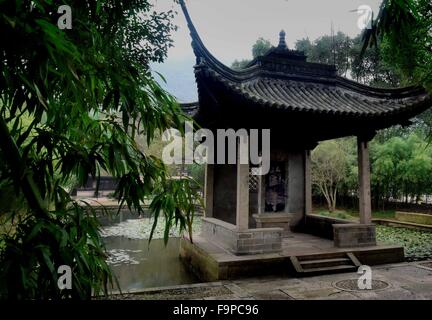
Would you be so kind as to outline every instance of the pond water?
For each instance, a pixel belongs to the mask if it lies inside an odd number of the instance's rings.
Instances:
[[[130,290],[141,289],[152,287],[166,286],[195,283],[199,281],[193,275],[188,272],[182,263],[179,258],[179,238],[171,238],[165,248],[163,240],[153,240],[149,247],[147,240],[128,239],[124,237],[106,237],[105,242],[106,246],[110,254],[109,262],[115,275],[117,276],[121,290],[126,292]]]
[[[159,223],[153,239],[149,245],[148,239],[152,224],[151,220],[147,218],[139,219],[129,216],[125,219],[116,220],[114,223],[108,224],[104,223],[102,230],[102,234],[109,256],[108,261],[119,282],[120,287],[123,292],[162,286],[167,286],[196,283],[200,281],[186,269],[179,257],[180,239],[176,232],[172,232],[170,239],[166,247],[162,238],[164,220]]]
[[[376,229],[377,235],[377,241],[390,244],[400,245],[404,247],[405,255],[405,259],[408,261],[416,261],[432,259],[432,232],[408,229],[401,227],[390,227],[377,225]]]

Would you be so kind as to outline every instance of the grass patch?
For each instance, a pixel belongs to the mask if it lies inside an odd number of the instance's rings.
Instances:
[[[395,219],[395,212],[394,210],[390,210],[388,211],[376,211],[372,213],[372,217],[374,218],[381,219]]]
[[[327,211],[323,210],[324,211],[319,211],[318,214],[322,216],[340,219],[347,220],[356,220],[356,217],[345,211],[341,211],[339,210],[332,212]]]

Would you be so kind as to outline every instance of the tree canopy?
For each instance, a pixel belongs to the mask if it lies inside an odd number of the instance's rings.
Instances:
[[[381,200],[398,199],[410,196],[417,201],[420,200],[423,195],[428,194],[432,191],[432,186],[430,182],[432,179],[432,151],[428,144],[417,133],[413,133],[406,137],[394,137],[382,144],[376,143],[372,147],[372,185],[375,193]]]
[[[378,15],[372,24],[372,28],[365,31],[363,35],[364,44],[363,51],[368,47],[377,47],[380,42],[383,43],[384,54],[405,83],[422,85],[430,92],[432,92],[432,4],[430,0],[408,0],[404,1],[396,0],[383,0]]]
[[[371,193],[376,207],[384,208],[389,201],[405,201],[418,202],[424,200],[424,196],[432,193],[432,148],[426,139],[426,131],[421,130],[414,126],[409,129],[400,130],[393,134],[382,136],[386,129],[370,142],[371,180]],[[344,198],[356,197],[358,190],[358,172],[356,138],[343,138],[339,139],[321,142],[312,154],[312,178],[315,188],[315,196],[324,195],[329,211],[334,211],[337,203],[337,196]]]
[[[338,70],[338,75],[347,75],[350,67],[350,49],[352,45],[352,40],[348,36],[341,32],[339,32],[334,36],[325,35],[312,42],[308,38],[297,41],[295,46],[296,50],[303,51],[309,57],[307,61],[332,65],[336,65]]]
[[[270,41],[260,37],[252,47],[252,55],[253,59],[266,54],[268,50],[272,48]],[[239,70],[244,68],[252,61],[250,60],[244,59],[242,60],[236,60],[232,63],[231,67],[234,69]]]
[[[350,77],[361,83],[381,87],[396,87],[400,84],[400,80],[397,74],[390,65],[384,56],[382,46],[378,45],[377,47],[369,48],[361,55],[363,45],[362,36],[360,35],[354,38],[350,38],[344,33],[339,31],[335,36],[325,35],[313,41],[308,38],[298,40],[295,45],[295,49],[305,53],[309,62],[320,63],[331,65],[335,65],[339,75],[346,77]]]
[[[66,187],[72,180],[82,186],[89,175],[98,179],[102,170],[119,180],[116,194],[120,203],[141,212],[143,200],[150,196],[152,200],[150,207],[156,222],[163,213],[166,223],[166,241],[169,229],[175,226],[191,231],[195,201],[194,182],[188,178],[170,179],[165,166],[160,160],[141,151],[134,138],[143,134],[150,144],[156,133],[171,127],[183,128],[182,124],[185,119],[175,99],[162,89],[152,76],[148,63],[163,61],[171,44],[173,11],[155,12],[149,1],[94,0],[90,1],[70,1],[74,26],[69,30],[60,30],[57,26],[59,4],[52,1],[0,1],[0,8],[0,111],[0,188],[22,201],[22,210],[10,210],[5,218],[14,228],[0,236],[0,297],[19,298],[59,298],[64,297],[87,298],[93,293],[107,292],[107,283],[112,282],[111,272],[105,261],[105,250],[98,232],[98,223],[93,211],[72,200]],[[71,266],[74,275],[72,290],[62,291],[57,288],[57,268],[61,265]]]
[[[336,209],[337,200],[337,196],[348,174],[349,166],[350,165],[349,160],[350,155],[344,146],[344,140],[333,140],[322,143],[313,151],[311,165],[312,181],[319,191],[325,197],[329,211],[332,212]]]

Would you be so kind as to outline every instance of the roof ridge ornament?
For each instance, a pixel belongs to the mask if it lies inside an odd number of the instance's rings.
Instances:
[[[286,43],[285,36],[286,38],[286,32],[283,30],[281,30],[279,34],[279,40],[278,49],[288,49],[288,47]]]

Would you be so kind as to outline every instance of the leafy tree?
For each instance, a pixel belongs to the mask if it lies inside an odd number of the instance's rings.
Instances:
[[[350,67],[350,50],[352,45],[352,41],[348,36],[341,32],[339,32],[334,36],[325,35],[312,42],[308,38],[297,41],[295,46],[296,50],[303,51],[307,56],[309,62],[321,63],[331,65],[336,65],[339,75],[346,75]]]
[[[156,222],[162,213],[166,222],[166,241],[170,228],[176,226],[191,233],[194,205],[194,182],[188,179],[170,179],[165,166],[160,160],[143,152],[134,139],[139,135],[146,135],[149,145],[157,133],[171,127],[182,128],[184,118],[176,101],[157,84],[149,69],[149,62],[162,62],[171,43],[170,34],[176,28],[171,22],[174,12],[155,12],[149,1],[94,0],[90,1],[70,1],[73,17],[73,30],[60,30],[57,26],[57,8],[62,3],[53,1],[0,1],[0,8],[0,110],[0,187],[14,191],[14,197],[23,199],[24,211],[11,210],[6,218],[14,226],[9,233],[0,235],[0,298],[90,298],[92,294],[107,293],[107,284],[112,283],[111,272],[105,260],[105,250],[98,232],[99,225],[94,212],[73,201],[64,186],[73,178],[83,185],[90,174],[98,179],[102,170],[119,180],[116,194],[121,204],[141,212],[141,203],[147,197],[152,197],[151,209]],[[72,289],[60,291],[57,287],[59,265],[70,265],[73,274]]]
[[[401,80],[401,85],[422,85],[432,94],[432,3],[428,0],[409,0],[405,1],[389,0],[384,0],[381,5],[380,10],[372,25],[372,29],[363,32],[363,54],[370,47],[380,47],[382,58],[388,64]],[[429,183],[423,184],[423,178],[429,179],[427,159],[427,148],[424,140],[426,135],[430,139],[432,127],[431,114],[430,109],[414,119],[414,126],[410,129],[403,129],[402,133],[399,129],[392,129],[392,133],[401,133],[401,137],[406,139],[407,132],[412,143],[412,136],[420,131],[420,142],[416,143],[410,157],[407,161],[406,170],[403,174],[405,179],[405,184],[403,192],[407,200],[408,193],[417,197],[422,193],[430,192]],[[396,143],[397,137],[388,143]],[[408,142],[406,140],[398,143]]]
[[[361,34],[353,40],[353,44],[350,52],[351,68],[351,74],[352,78],[361,83],[378,87],[398,87],[401,83],[401,79],[390,64],[386,62],[386,57],[383,56],[384,44],[380,43],[377,47],[368,48],[363,55],[361,54],[363,46],[362,38]]]
[[[374,201],[376,207],[380,206],[384,211],[386,203],[404,198],[406,202],[410,198],[419,203],[423,195],[432,193],[432,150],[430,144],[426,140],[425,131],[419,130],[415,127],[402,130],[386,136],[378,136],[370,143],[371,173],[371,190]],[[337,198],[333,196],[337,185],[337,194],[341,197],[351,198],[357,193],[358,185],[358,174],[356,144],[354,137],[322,142],[312,154],[312,178],[318,192],[325,197],[331,211],[336,207],[332,205]]]
[[[307,55],[314,50],[314,46],[310,39],[308,37],[296,41],[295,45],[295,49],[303,52]]]
[[[372,29],[367,30],[363,33],[364,44],[363,50],[366,50],[367,46],[377,46],[380,41],[384,43],[384,55],[386,59],[395,69],[401,76],[404,83],[422,85],[430,92],[432,92],[432,3],[428,0],[408,0],[404,1],[396,0],[384,0],[381,5],[380,10],[372,25]]]
[[[372,146],[371,160],[372,164],[372,187],[374,195],[382,200],[383,205],[391,198],[397,199],[404,195],[407,202],[409,196],[413,197],[418,202],[422,195],[431,192],[432,166],[431,150],[425,140],[415,133],[411,133],[407,138],[394,137],[381,144],[374,143]]]
[[[259,38],[253,46],[252,49],[252,55],[254,59],[260,56],[262,56],[266,54],[272,47],[272,46],[269,40],[267,40],[261,37],[262,38]]]
[[[240,70],[246,68],[247,66],[251,61],[251,60],[244,59],[242,60],[236,60],[232,63],[231,68],[235,70]]]
[[[252,55],[254,59],[260,56],[262,56],[266,54],[272,47],[270,41],[263,38],[259,38],[253,46],[252,49]],[[244,59],[242,60],[236,60],[232,63],[231,68],[238,70],[244,69],[251,61],[251,60]]]
[[[401,193],[401,189],[404,189],[404,172],[407,166],[407,163],[412,154],[412,150],[405,140],[404,140],[399,137],[395,137],[383,144],[375,146],[371,159],[372,165],[372,176],[371,180],[372,184],[372,188],[376,197],[380,197],[384,200],[388,200],[392,197],[397,198]]]
[[[337,197],[338,192],[342,186],[347,175],[349,167],[349,157],[340,140],[332,140],[323,142],[312,152],[311,171],[313,184],[315,185],[326,199],[329,211],[332,212],[336,209]]]
[[[312,42],[308,37],[297,41],[295,46],[296,50],[303,51],[307,56],[309,62],[329,64],[336,66],[339,75],[344,76],[350,76],[357,81],[365,84],[382,87],[394,87],[399,85],[400,80],[396,73],[384,60],[381,47],[369,48],[361,55],[363,45],[362,38],[360,35],[352,39],[343,33],[339,31],[334,37],[327,35],[323,36]]]

